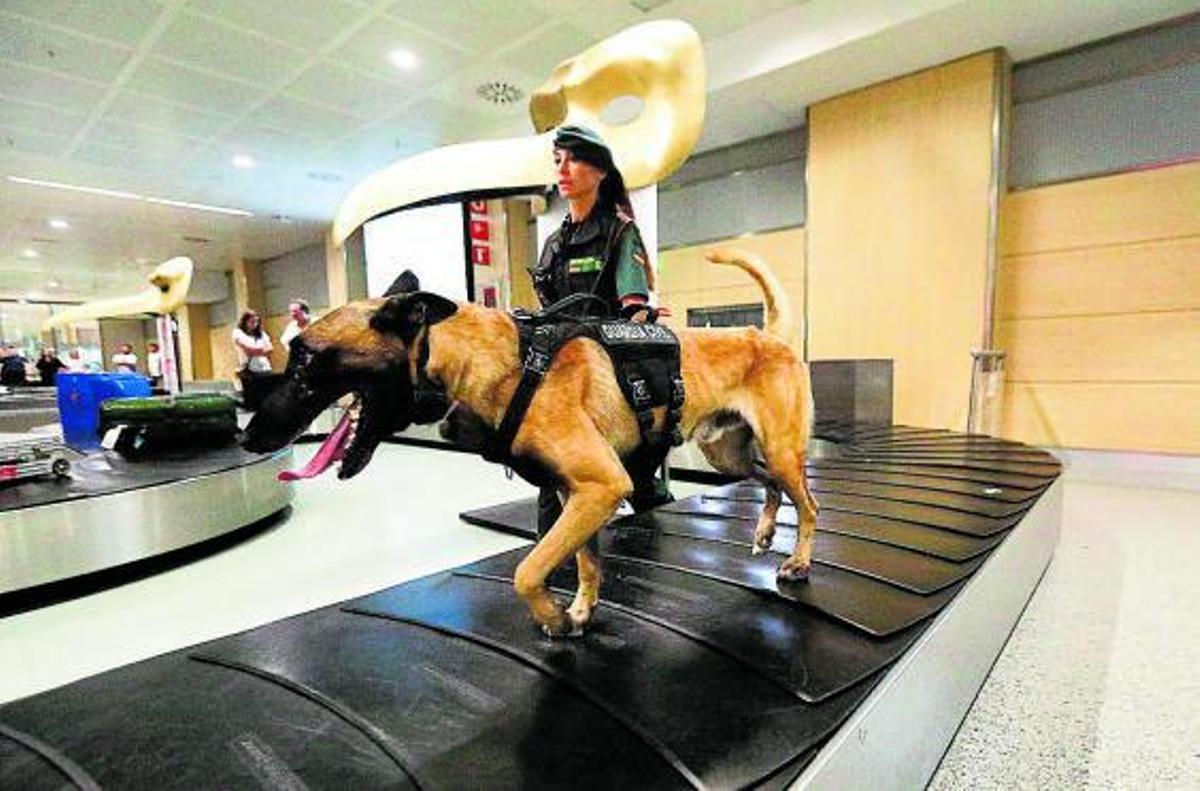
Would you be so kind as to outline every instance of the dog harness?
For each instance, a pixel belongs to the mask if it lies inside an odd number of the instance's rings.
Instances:
[[[680,368],[680,351],[678,339],[669,329],[655,323],[639,323],[623,320],[567,318],[562,313],[578,308],[579,303],[596,297],[580,293],[561,300],[537,315],[518,310],[512,314],[517,325],[522,363],[522,376],[498,429],[482,455],[490,461],[508,464],[512,461],[511,446],[536,391],[542,382],[558,351],[569,341],[582,337],[597,341],[610,357],[618,383],[627,402],[635,413],[643,443],[660,463],[670,448],[683,442],[679,426],[685,394]],[[655,430],[653,409],[666,406],[665,421],[661,428]]]

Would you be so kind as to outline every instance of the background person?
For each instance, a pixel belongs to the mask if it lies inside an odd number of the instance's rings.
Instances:
[[[83,358],[81,351],[77,346],[68,351],[67,359],[65,365],[67,372],[88,372],[88,367],[87,363]]]
[[[26,360],[19,350],[13,344],[7,343],[0,352],[0,384],[7,385],[23,385],[27,383]]]
[[[147,371],[151,381],[152,387],[159,388],[162,386],[163,377],[162,370],[162,356],[158,342],[149,342],[147,345]]]
[[[137,373],[138,356],[133,352],[132,345],[128,343],[121,343],[118,348],[118,351],[111,356],[110,361],[113,367],[113,371],[119,373]]]
[[[243,402],[246,409],[256,410],[266,394],[274,384],[269,356],[273,348],[270,338],[262,326],[261,318],[258,313],[252,310],[247,310],[242,315],[232,334],[232,338],[238,358],[238,378],[242,386]]]
[[[67,367],[58,357],[54,348],[44,347],[35,365],[39,373],[40,381],[43,386],[55,386],[58,372]]]
[[[622,176],[605,141],[594,131],[583,126],[567,125],[559,128],[554,139],[554,158],[558,191],[569,206],[561,227],[547,238],[539,260],[530,273],[543,308],[572,294],[587,293],[599,297],[600,302],[588,301],[569,313],[644,321],[651,316],[649,301],[654,277]],[[629,500],[635,511],[642,511],[673,500],[664,482],[651,474],[634,480],[634,491]],[[562,512],[557,490],[549,486],[538,491],[538,533],[543,536]]]
[[[291,341],[303,332],[311,322],[311,313],[309,305],[305,300],[297,298],[289,302],[289,314],[292,318],[281,335],[280,342],[285,350],[289,350]]]

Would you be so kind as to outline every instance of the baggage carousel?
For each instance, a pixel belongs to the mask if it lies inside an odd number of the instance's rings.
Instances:
[[[750,542],[763,491],[751,482],[731,482],[647,513],[619,518],[602,534],[605,574],[601,605],[587,634],[576,641],[544,638],[512,591],[511,574],[526,549],[507,552],[369,595],[111,671],[0,707],[0,787],[248,787],[526,788],[570,785],[587,788],[922,787],[933,772],[1052,556],[1061,518],[1060,464],[1048,454],[1011,442],[919,428],[830,424],[819,429],[834,451],[810,463],[809,476],[821,506],[813,572],[807,583],[777,582],[774,569],[794,539],[795,509],[784,505],[773,555],[751,557]],[[473,524],[525,536],[532,534],[533,502],[517,501],[462,515]],[[573,586],[573,571],[563,568],[550,581],[564,596]]]
[[[70,477],[59,481],[51,477],[0,484],[0,611],[13,602],[33,600],[48,586],[124,567],[234,533],[285,509],[293,498],[292,488],[276,482],[276,473],[290,466],[291,448],[271,456],[253,455],[233,446],[164,454],[149,460],[133,463],[108,450],[73,456]]]

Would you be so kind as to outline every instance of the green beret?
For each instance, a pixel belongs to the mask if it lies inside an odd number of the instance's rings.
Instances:
[[[579,125],[564,125],[555,130],[554,147],[571,151],[574,157],[606,171],[612,170],[614,166],[611,151],[603,139],[595,130]]]

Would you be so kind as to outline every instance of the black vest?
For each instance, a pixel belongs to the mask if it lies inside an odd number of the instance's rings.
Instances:
[[[622,239],[625,233],[637,231],[632,221],[613,212],[596,208],[580,223],[571,223],[569,213],[560,228],[547,239],[537,266],[531,271],[535,289],[543,306],[550,305],[572,294],[594,294],[608,307],[606,313],[596,301],[582,303],[568,315],[613,318],[620,316],[621,307],[616,290],[616,272]]]

